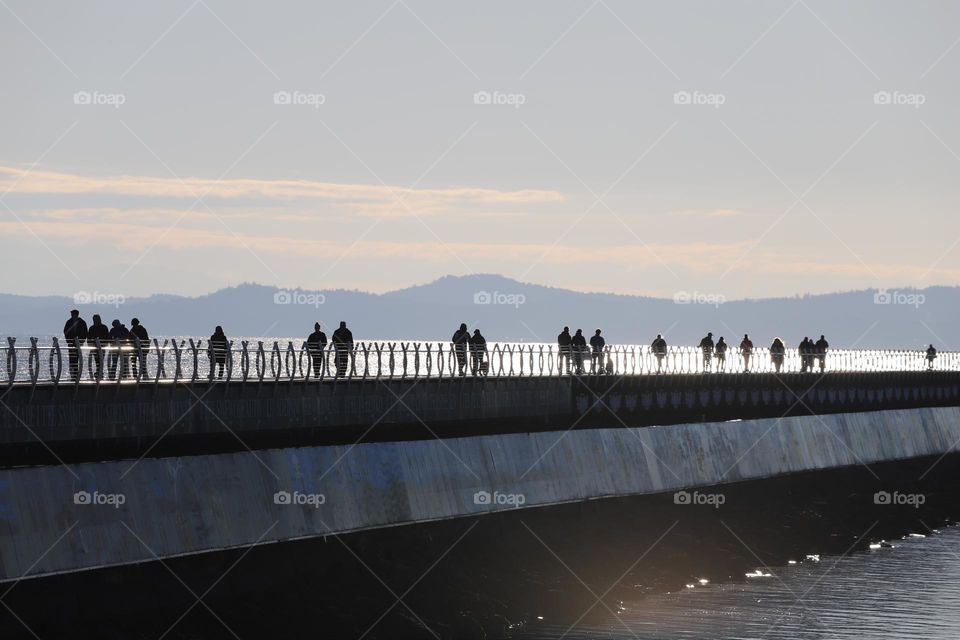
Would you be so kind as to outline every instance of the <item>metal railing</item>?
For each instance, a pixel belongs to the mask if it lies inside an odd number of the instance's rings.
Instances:
[[[449,342],[405,341],[365,341],[339,347],[331,343],[318,350],[302,341],[231,341],[224,346],[199,339],[155,339],[144,344],[137,340],[119,345],[108,343],[73,343],[54,337],[49,345],[40,345],[38,338],[30,338],[29,346],[17,344],[16,339],[8,337],[3,356],[5,365],[0,372],[0,385],[74,384],[193,383],[200,381],[259,383],[286,381],[334,381],[338,380],[471,377],[541,377],[567,375],[622,375],[743,373],[766,373],[778,370],[768,348],[755,348],[747,364],[744,354],[728,352],[725,358],[707,357],[696,347],[669,347],[664,354],[656,354],[646,345],[609,345],[598,354],[589,350],[561,352],[556,345],[533,343],[488,343],[483,349],[457,349]],[[824,372],[912,371],[933,370],[960,371],[960,353],[942,352],[931,362],[924,351],[830,349],[823,358]],[[812,356],[806,367],[796,349],[788,349],[782,358],[780,372],[820,371],[820,357]]]

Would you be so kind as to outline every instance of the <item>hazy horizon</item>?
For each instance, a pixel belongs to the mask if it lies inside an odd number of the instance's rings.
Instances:
[[[330,6],[296,1],[278,6],[183,0],[154,6],[109,1],[49,8],[22,0],[9,1],[0,32],[12,54],[0,61],[7,89],[0,155],[0,292],[63,295],[94,290],[131,297],[160,292],[195,296],[248,280],[315,290],[333,287],[382,292],[453,275],[498,272],[517,280],[576,290],[665,297],[694,289],[737,299],[960,283],[960,216],[956,215],[960,128],[957,120],[960,4],[786,0],[640,5],[617,0],[455,6],[430,0],[369,2]]]

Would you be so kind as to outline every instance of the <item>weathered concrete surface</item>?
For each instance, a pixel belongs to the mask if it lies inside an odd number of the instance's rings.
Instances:
[[[477,491],[523,495],[523,508],[608,497],[672,491],[811,470],[942,454],[952,451],[960,439],[960,407],[943,407],[629,429],[617,428],[492,435],[463,438],[280,449],[261,451],[0,470],[0,580],[129,563],[266,542],[465,516],[513,507],[509,504],[476,504]],[[321,506],[276,504],[275,492],[324,495]],[[125,504],[75,504],[74,494],[80,490],[95,496],[123,494]]]

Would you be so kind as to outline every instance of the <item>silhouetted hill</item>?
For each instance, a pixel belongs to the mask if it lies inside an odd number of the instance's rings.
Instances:
[[[244,284],[194,298],[166,294],[115,301],[90,294],[91,303],[75,303],[72,298],[53,296],[32,297],[0,294],[0,336],[58,335],[70,309],[77,306],[87,320],[98,311],[107,323],[116,317],[128,324],[131,317],[139,317],[154,335],[182,335],[209,336],[215,324],[223,325],[229,336],[304,336],[318,319],[329,329],[346,319],[358,338],[448,339],[461,321],[480,328],[488,340],[552,341],[563,325],[582,329],[589,337],[598,326],[610,342],[649,342],[657,332],[664,332],[671,344],[696,343],[707,330],[735,345],[746,331],[761,345],[778,334],[793,346],[805,335],[815,337],[824,332],[834,346],[891,347],[917,348],[930,342],[949,349],[954,321],[960,311],[960,287],[933,287],[922,290],[859,291],[789,298],[734,301],[725,302],[694,294],[676,300],[602,293],[586,293],[523,283],[496,274],[458,277],[448,276],[433,282],[379,295],[357,291],[337,290],[324,291],[284,290],[257,284]]]

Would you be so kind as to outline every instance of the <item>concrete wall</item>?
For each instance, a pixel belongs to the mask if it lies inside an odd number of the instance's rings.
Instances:
[[[524,508],[597,498],[669,491],[819,469],[948,453],[960,439],[960,408],[946,407],[668,426],[637,429],[617,428],[494,435],[462,438],[266,450],[261,451],[0,470],[0,580],[135,562],[266,542],[471,515],[513,506],[475,504],[477,491],[523,494]],[[325,501],[321,506],[275,504],[277,491],[323,494]],[[103,498],[107,504],[75,504],[74,495],[78,490]],[[118,508],[109,503],[116,493],[125,500]]]

